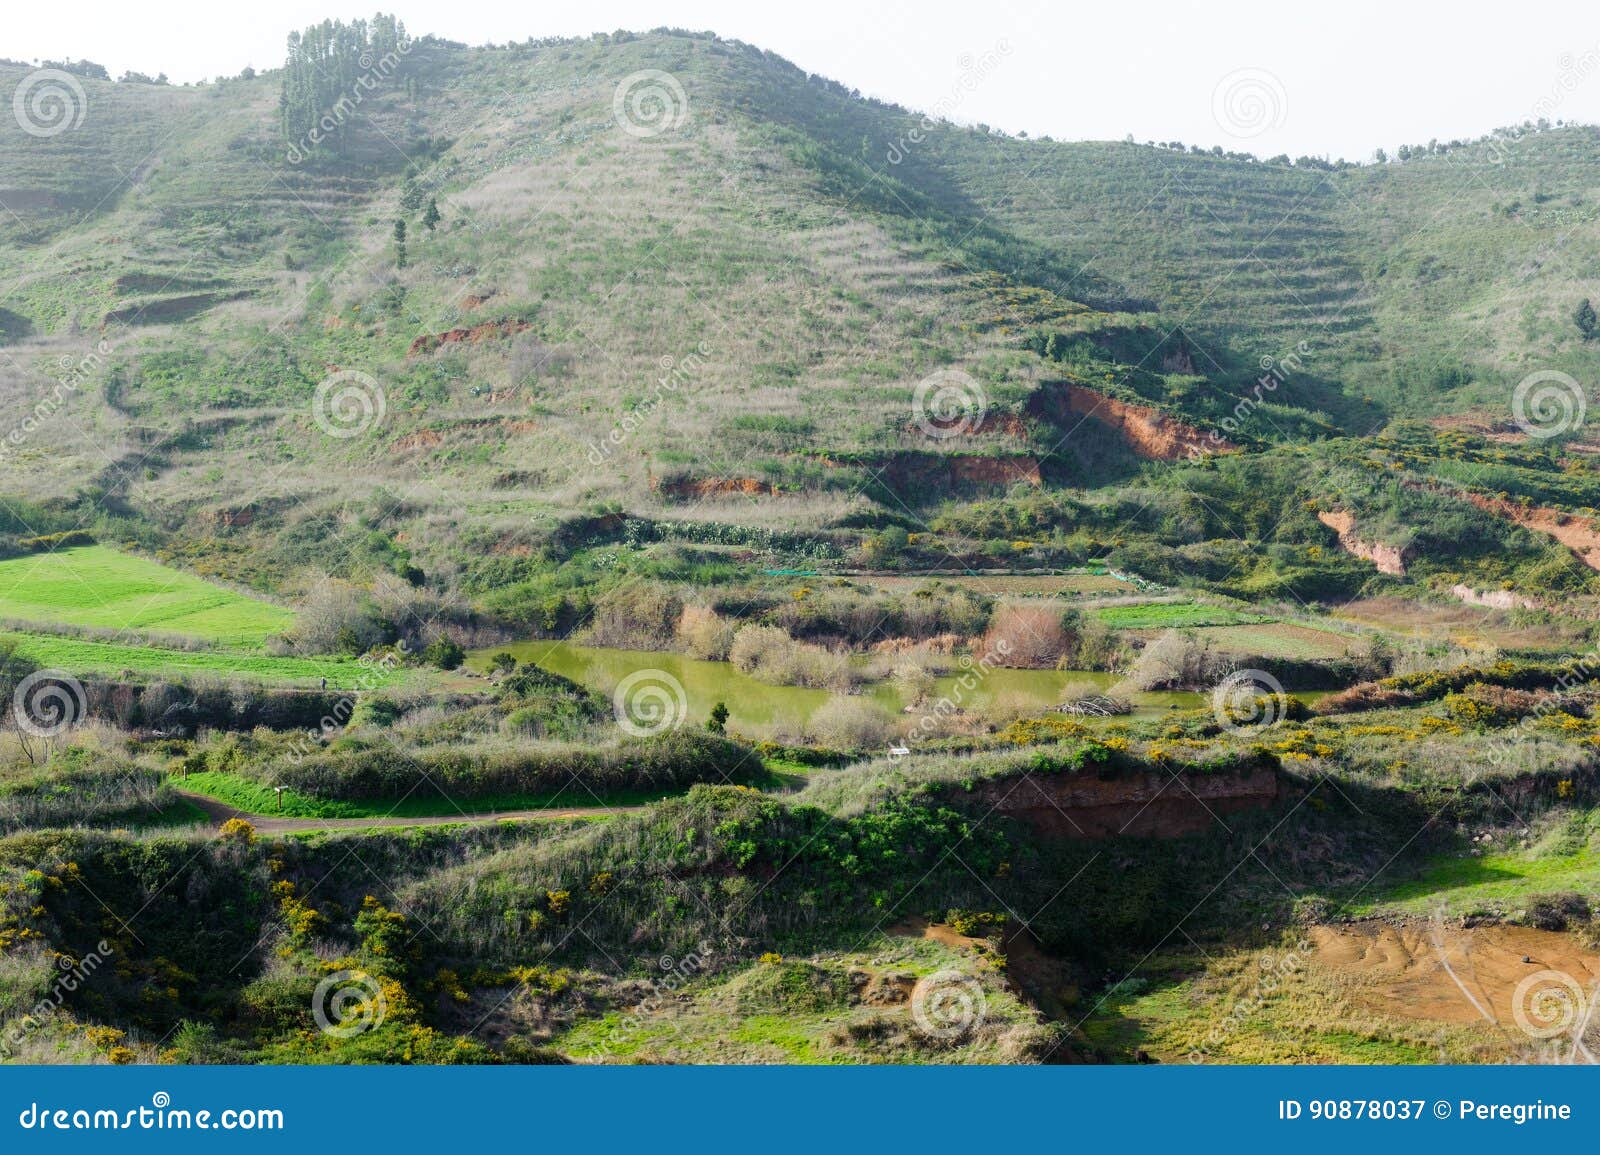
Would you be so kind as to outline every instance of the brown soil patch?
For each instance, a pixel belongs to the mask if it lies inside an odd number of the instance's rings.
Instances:
[[[445,440],[441,431],[433,429],[423,429],[401,437],[394,443],[393,449],[397,452],[402,452],[420,449],[435,448]]]
[[[1341,548],[1353,556],[1372,562],[1379,572],[1393,576],[1404,576],[1406,572],[1404,551],[1381,543],[1367,542],[1354,534],[1354,516],[1346,511],[1331,511],[1317,513],[1318,520],[1336,532]]]
[[[444,428],[423,428],[397,438],[391,448],[396,453],[435,448],[443,444],[450,435],[468,436],[485,432],[512,433],[529,433],[538,430],[538,424],[534,420],[490,417],[466,419],[449,422]]]
[[[1172,462],[1208,453],[1234,452],[1238,448],[1222,436],[1209,433],[1151,407],[1129,403],[1078,385],[1058,383],[1043,387],[1033,395],[1029,407],[1032,412],[1059,425],[1074,419],[1093,418],[1116,429],[1136,454],[1145,459]]]
[[[429,353],[444,345],[464,343],[475,343],[512,336],[531,327],[528,322],[514,319],[507,319],[497,322],[487,322],[476,326],[455,328],[439,334],[426,334],[415,339],[408,350],[408,358]]]
[[[957,437],[975,437],[995,435],[1009,436],[1021,440],[1029,439],[1029,432],[1025,418],[1013,413],[986,413],[981,420],[969,426],[954,427],[943,435],[948,436],[953,432]],[[932,437],[920,424],[913,423],[907,427],[912,434],[927,437]]]
[[[1590,569],[1600,570],[1600,530],[1588,519],[1547,507],[1530,506],[1526,507],[1508,500],[1472,493],[1462,493],[1466,500],[1484,511],[1553,538],[1569,549]]]
[[[1528,441],[1528,436],[1510,420],[1482,413],[1469,412],[1441,416],[1431,419],[1427,424],[1436,429],[1473,435],[1497,444],[1516,444]]]
[[[652,489],[664,497],[681,499],[729,496],[756,496],[775,495],[778,491],[772,484],[754,478],[679,478],[663,481],[658,479],[652,481]]]
[[[917,981],[915,975],[902,972],[873,972],[858,970],[850,974],[855,1002],[859,1004],[873,1006],[897,1006],[909,1002]]]
[[[1171,838],[1207,831],[1222,821],[1224,815],[1250,809],[1267,809],[1279,800],[1280,786],[1276,769],[1266,764],[1247,771],[1211,774],[1127,773],[1105,779],[1091,774],[1026,775],[1022,780],[1007,779],[982,782],[974,792],[979,802],[988,804],[995,812],[1019,820],[1047,837],[1095,839],[1117,836]]]
[[[1487,926],[1468,928],[1424,924],[1396,926],[1378,921],[1345,926],[1312,928],[1309,935],[1316,948],[1315,962],[1355,979],[1359,987],[1354,996],[1369,1007],[1400,1018],[1455,1023],[1493,1022],[1521,1036],[1514,1006],[1520,984],[1543,971],[1561,972],[1575,980],[1586,999],[1600,981],[1600,954],[1584,949],[1569,935],[1515,926]]]

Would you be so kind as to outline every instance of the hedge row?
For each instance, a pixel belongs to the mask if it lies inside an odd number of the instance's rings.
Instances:
[[[590,796],[627,791],[665,791],[702,783],[747,782],[764,773],[760,758],[749,747],[703,732],[685,730],[654,738],[626,740],[606,747],[559,744],[508,748],[430,747],[407,750],[383,742],[354,749],[342,744],[299,758],[287,757],[241,766],[234,771],[266,785],[283,786],[314,797],[332,800],[363,800],[399,798],[430,785],[453,797],[554,793],[569,789],[578,804]]]

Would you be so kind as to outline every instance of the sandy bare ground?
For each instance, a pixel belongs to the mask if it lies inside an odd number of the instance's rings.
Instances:
[[[1503,925],[1464,928],[1439,924],[1392,924],[1371,922],[1345,926],[1312,928],[1309,935],[1316,948],[1315,961],[1351,981],[1353,996],[1373,1009],[1401,1018],[1452,1023],[1490,1023],[1518,1036],[1556,1027],[1562,1020],[1578,1028],[1588,1016],[1587,1039],[1600,1038],[1600,957],[1567,934]]]
[[[288,834],[336,830],[454,825],[483,825],[505,821],[529,821],[603,817],[644,809],[642,806],[557,808],[410,817],[395,816],[342,819],[283,817],[246,812],[209,797],[179,790],[176,794],[205,812],[212,825],[217,826],[230,819],[239,818],[251,823],[259,834]]]

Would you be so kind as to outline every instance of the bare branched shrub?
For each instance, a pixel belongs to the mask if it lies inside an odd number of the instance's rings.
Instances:
[[[861,698],[841,696],[831,698],[813,714],[806,724],[807,735],[821,745],[836,749],[869,749],[885,746],[895,731],[893,721],[881,708]]]
[[[1228,655],[1212,650],[1209,642],[1203,642],[1191,634],[1171,629],[1142,649],[1119,689],[1133,691],[1144,691],[1169,688],[1210,686],[1230,672],[1231,660]]]
[[[293,639],[298,651],[313,653],[362,653],[389,640],[389,633],[371,596],[351,583],[329,578],[317,583],[298,608]]]
[[[1071,636],[1063,625],[1060,609],[1047,605],[1004,603],[996,608],[987,631],[975,648],[985,653],[1006,654],[1006,665],[1042,669],[1055,668],[1070,648]]]
[[[727,660],[735,633],[735,625],[708,607],[686,604],[678,621],[677,634],[686,651],[695,658],[718,661]]]
[[[729,661],[742,672],[772,684],[828,688],[840,691],[849,689],[856,679],[847,654],[832,652],[821,647],[795,641],[781,628],[748,624],[738,631],[729,650]]]
[[[681,600],[667,588],[652,584],[624,586],[608,591],[596,603],[585,639],[593,645],[632,649],[663,649],[671,647],[683,608]]]

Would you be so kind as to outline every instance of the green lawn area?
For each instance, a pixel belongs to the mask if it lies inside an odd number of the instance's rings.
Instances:
[[[1209,626],[1200,636],[1218,649],[1234,653],[1310,660],[1336,658],[1345,655],[1353,644],[1352,639],[1339,633],[1286,622],[1269,622],[1265,624]]]
[[[1532,894],[1573,890],[1593,896],[1600,891],[1600,851],[1590,844],[1568,854],[1535,855],[1531,852],[1493,853],[1475,857],[1452,856],[1433,860],[1416,877],[1398,881],[1366,897],[1351,910],[1360,914],[1391,910],[1421,913],[1442,910],[1448,916],[1491,905],[1514,907]]]
[[[385,671],[375,665],[364,666],[354,659],[273,657],[260,654],[219,651],[188,651],[90,641],[81,639],[0,631],[0,640],[14,642],[18,654],[42,666],[74,673],[119,673],[127,669],[136,673],[169,677],[182,676],[247,677],[266,681],[315,685],[325,676],[331,688],[375,688],[419,675],[420,671],[399,669]]]
[[[557,794],[512,794],[450,799],[425,785],[402,800],[324,800],[285,789],[281,809],[274,789],[228,773],[207,771],[169,779],[176,789],[216,799],[245,812],[270,816],[335,819],[340,818],[423,817],[460,814],[471,815],[518,810],[584,808],[600,806],[623,807],[643,805],[671,796],[672,792],[626,791],[604,795],[598,798],[578,786]]]
[[[0,619],[183,635],[235,646],[253,647],[291,627],[294,612],[220,587],[191,574],[98,544],[0,560]]]
[[[1110,606],[1089,611],[1106,626],[1115,629],[1140,629],[1258,624],[1274,621],[1270,617],[1245,613],[1227,607],[1188,602]]]

